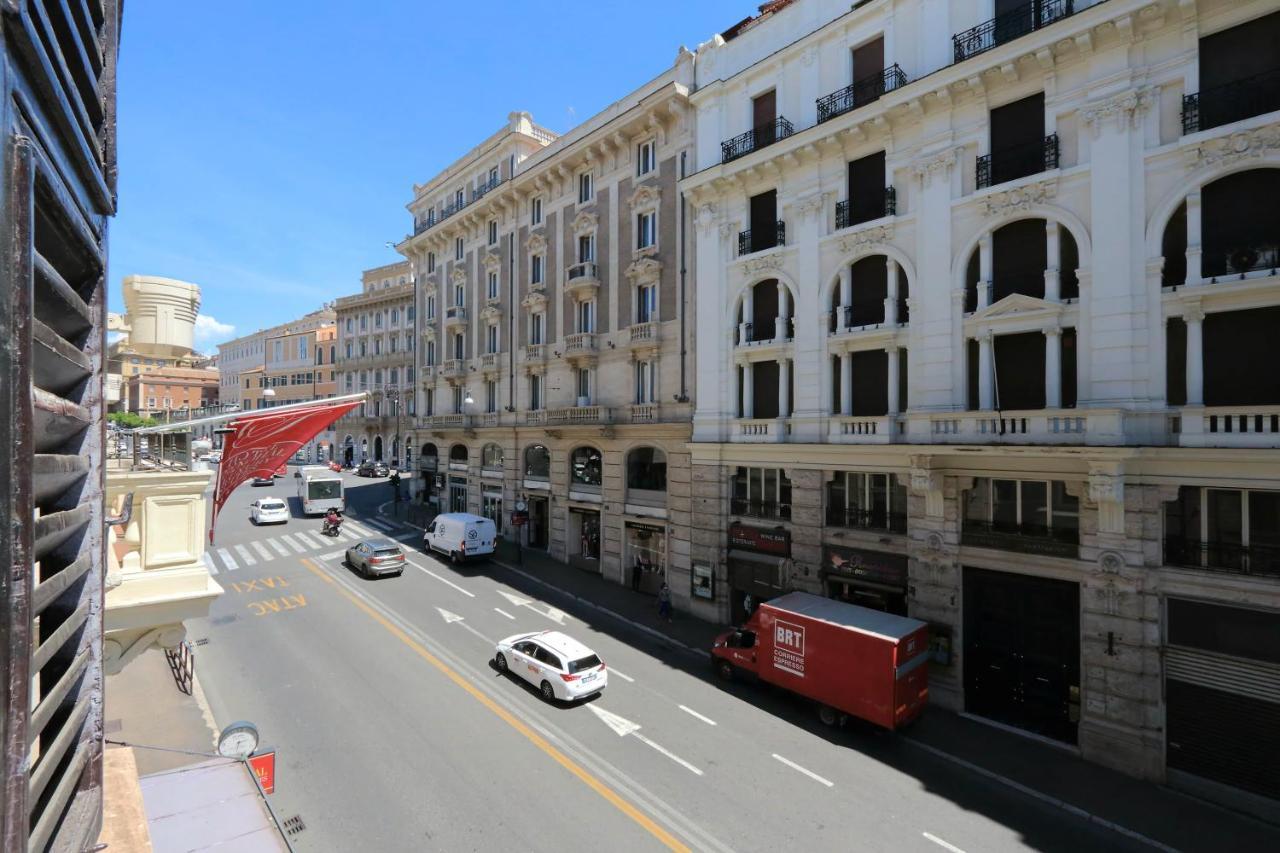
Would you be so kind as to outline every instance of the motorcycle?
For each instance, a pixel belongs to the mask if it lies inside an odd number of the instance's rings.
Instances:
[[[339,535],[341,525],[343,520],[340,515],[336,521],[332,522],[327,518],[323,519],[321,533],[324,535],[334,536],[335,537]]]

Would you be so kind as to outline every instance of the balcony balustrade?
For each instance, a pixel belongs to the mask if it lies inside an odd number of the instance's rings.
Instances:
[[[791,431],[790,423],[784,419],[738,419],[736,441],[743,443],[780,443],[786,441]]]
[[[637,404],[630,405],[630,421],[633,423],[655,423],[660,421],[660,404],[654,403]]]
[[[846,87],[816,100],[818,121],[821,123],[878,100],[884,94],[906,84],[907,77],[900,67],[895,63],[888,68],[857,81]]]
[[[896,215],[896,189],[892,186],[885,187],[883,198],[867,200],[846,200],[837,203],[835,227],[838,230],[886,216]]]
[[[529,344],[524,347],[524,361],[527,363],[537,363],[546,361],[547,353],[547,345],[539,343],[535,344]]]
[[[656,344],[660,339],[660,325],[656,322],[651,321],[632,324],[629,328],[630,334],[630,342],[634,345],[647,345]]]
[[[838,507],[828,507],[826,515],[826,526],[848,529],[887,531],[897,533],[905,533],[907,528],[907,518],[905,513],[890,513],[880,510]]]
[[[832,443],[847,444],[890,444],[899,439],[899,424],[898,417],[894,415],[870,416],[834,415],[829,420],[828,442]]]
[[[740,232],[738,236],[738,255],[742,256],[785,245],[785,223],[779,219],[772,227],[753,228]]]
[[[1184,407],[1169,416],[1169,430],[1175,444],[1182,447],[1263,448],[1280,448],[1280,405],[1265,406],[1211,407]]]
[[[756,127],[731,139],[722,142],[722,163],[726,163],[768,146],[775,142],[790,136],[795,132],[792,123],[784,117],[779,117],[773,121]]]
[[[440,365],[439,372],[440,376],[444,378],[455,378],[464,374],[465,370],[465,360],[456,358],[446,360]]]
[[[794,319],[789,317],[784,319],[781,338],[778,334],[777,319],[772,323],[758,325],[752,322],[740,323],[736,329],[735,346],[759,346],[771,344],[784,344],[794,339]]]
[[[592,425],[612,423],[612,410],[606,407],[598,406],[575,406],[548,410],[546,421],[548,425],[570,426],[577,425]]]
[[[428,427],[437,428],[452,428],[461,429],[467,426],[467,415],[460,413],[454,413],[450,414],[444,414],[432,415],[425,418],[425,421]]]
[[[1269,71],[1197,93],[1185,95],[1182,102],[1182,118],[1183,134],[1189,134],[1217,127],[1247,118],[1280,110],[1280,67]]]
[[[569,266],[566,272],[566,291],[572,296],[579,299],[587,297],[596,292],[600,286],[598,267],[595,262],[585,261]]]
[[[1049,25],[1074,13],[1074,0],[1032,0],[1019,8],[989,20],[953,36],[953,59],[958,63]]]
[[[905,417],[921,428],[910,432],[931,443],[966,444],[1075,445],[1116,445],[1125,443],[1125,413],[1115,409],[1072,409],[1068,408],[1019,411],[975,411],[950,413],[912,414]]]
[[[730,514],[734,516],[774,520],[791,520],[791,504],[787,503],[755,501],[739,498],[731,498]]]
[[[487,372],[492,372],[498,370],[500,366],[501,353],[485,353],[481,355],[481,370]]]
[[[467,321],[467,314],[465,306],[451,306],[446,309],[444,324],[446,328],[461,326],[465,326]]]
[[[596,334],[588,332],[570,334],[565,337],[565,356],[578,356],[592,354],[597,352]]]
[[[543,409],[538,409],[523,412],[523,421],[526,426],[539,426],[547,424],[547,410]]]
[[[1256,544],[1244,545],[1240,543],[1214,540],[1205,542],[1169,537],[1164,540],[1164,561],[1166,565],[1217,572],[1273,578],[1280,578],[1280,546],[1273,544]]]
[[[1076,528],[1049,528],[1041,525],[1027,524],[1006,524],[998,522],[988,522],[965,519],[962,526],[961,545],[988,548],[1045,556],[1076,558],[1079,547],[1079,534]]]
[[[1012,146],[978,157],[976,165],[976,188],[982,189],[1059,167],[1059,142],[1057,133],[1046,135],[1043,140],[1025,144]]]

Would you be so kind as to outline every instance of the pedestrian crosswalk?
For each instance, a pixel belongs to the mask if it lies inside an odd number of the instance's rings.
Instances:
[[[242,567],[250,567],[273,561],[279,557],[290,557],[298,555],[317,556],[313,553],[324,549],[332,549],[337,543],[344,548],[350,543],[363,538],[385,535],[383,530],[390,530],[391,526],[381,522],[357,522],[347,518],[336,536],[327,536],[316,530],[305,530],[295,527],[287,532],[283,528],[278,534],[262,540],[222,547],[214,547],[205,552],[202,559],[211,574],[239,571]]]

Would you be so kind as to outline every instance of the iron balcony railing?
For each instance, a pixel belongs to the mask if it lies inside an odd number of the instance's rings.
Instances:
[[[758,335],[754,322],[746,322],[739,325],[737,343],[740,344],[770,342],[777,340],[794,340],[794,318],[787,317],[784,324],[783,338],[778,339],[776,321],[761,324]]]
[[[1246,118],[1280,110],[1280,67],[1266,72],[1183,97],[1182,108],[1183,133],[1188,134],[1220,126]]]
[[[793,124],[784,117],[779,117],[773,121],[761,125],[722,143],[722,163],[726,163],[772,144],[793,134],[794,130]]]
[[[596,263],[591,261],[583,261],[570,266],[567,271],[567,279],[571,281],[577,279],[598,279],[598,269]]]
[[[780,220],[775,223],[775,228],[766,227],[750,229],[740,232],[738,238],[738,252],[739,256],[750,254],[779,246],[785,246],[785,223]]]
[[[791,516],[791,505],[787,503],[753,501],[734,497],[731,501],[731,515],[766,519],[789,520]]]
[[[1213,280],[1219,277],[1232,277],[1237,276],[1242,279],[1249,273],[1267,271],[1274,275],[1280,267],[1280,243],[1264,243],[1266,244],[1240,246],[1221,253],[1206,253],[1202,261],[1203,275]]]
[[[888,185],[885,189],[882,198],[865,198],[845,200],[836,204],[836,230],[887,216],[896,215],[896,188]]]
[[[855,508],[829,507],[826,516],[827,526],[854,529],[886,530],[891,532],[906,533],[907,525],[906,513],[892,513],[874,510],[862,510]]]
[[[976,187],[980,189],[996,185],[1019,178],[1058,168],[1059,164],[1059,142],[1057,133],[1046,135],[1043,140],[1012,146],[978,157],[976,165]]]
[[[905,85],[908,81],[905,74],[895,62],[888,68],[857,81],[842,89],[818,99],[816,103],[818,122],[821,123],[875,101],[888,92]]]
[[[1033,554],[1073,558],[1077,555],[1079,544],[1078,530],[1074,528],[1049,528],[1043,525],[1025,524],[1008,524],[997,522],[985,522],[965,519],[961,531],[962,545],[982,547]]]
[[[856,328],[879,325],[886,322],[885,313],[885,299],[854,300],[851,304],[842,306],[843,327],[848,328]],[[906,302],[904,298],[897,299],[898,323],[905,323]]]
[[[994,18],[953,36],[954,63],[960,62],[1049,25],[1074,13],[1074,0],[1033,0],[1019,8]]]
[[[1280,578],[1280,546],[1272,544],[1251,544],[1247,546],[1239,543],[1216,541],[1204,542],[1167,537],[1164,541],[1164,561],[1166,565],[1202,569],[1210,571]]]

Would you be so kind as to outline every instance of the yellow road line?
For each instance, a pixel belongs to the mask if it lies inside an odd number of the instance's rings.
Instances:
[[[381,614],[337,583],[309,559],[304,558],[300,561],[313,573],[331,585],[346,598],[403,643],[567,770],[643,828],[671,850],[689,852],[689,848],[665,830],[650,818],[506,710],[500,706],[468,681],[465,677],[446,664]]]

